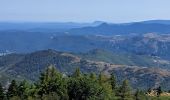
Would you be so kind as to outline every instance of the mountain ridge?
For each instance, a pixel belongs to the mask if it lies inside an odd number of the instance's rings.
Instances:
[[[83,58],[78,57],[78,56],[71,53],[64,52],[60,52],[53,50],[42,50],[44,51],[39,51],[27,54],[22,55],[14,54],[10,54],[5,56],[1,56],[0,59],[0,63],[1,61],[3,62],[5,58],[7,62],[2,65],[0,65],[0,75],[4,75],[13,79],[21,80],[25,79],[33,81],[37,80],[39,75],[42,72],[46,69],[48,65],[52,64],[53,65],[60,71],[64,74],[71,74],[77,67],[81,67],[80,68],[83,73],[91,73],[96,72],[94,73],[99,73],[103,72],[107,75],[111,73],[114,73],[119,80],[119,81],[125,78],[129,79],[132,86],[132,87],[137,88],[139,85],[142,89],[146,89],[152,86],[153,87],[160,85],[164,88],[169,89],[168,84],[164,84],[166,83],[170,83],[170,72],[167,70],[157,68],[141,67],[137,66],[119,65],[108,63],[101,61],[96,61],[90,60]],[[16,57],[18,60],[15,59],[7,60],[12,57]],[[147,80],[153,80],[148,83],[144,82]],[[6,82],[11,79],[6,80],[1,77],[0,78],[2,79]],[[137,80],[141,79],[138,82]],[[5,69],[5,70],[2,69],[6,68]],[[135,78],[136,81],[134,81]]]
[[[69,33],[72,34],[81,35],[85,34],[88,35],[125,35],[134,33],[137,34],[154,33],[165,34],[169,34],[170,32],[170,25],[166,24],[152,23],[144,23],[136,22],[138,23],[124,24],[110,24],[104,23],[98,26],[94,27],[90,27],[76,28],[70,30]]]

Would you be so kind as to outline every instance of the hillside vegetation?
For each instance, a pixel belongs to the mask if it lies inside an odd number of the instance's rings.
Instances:
[[[157,95],[155,96],[150,96],[146,94],[146,92],[138,90],[138,88],[134,93],[128,82],[128,80],[122,80],[124,81],[120,84],[117,83],[114,74],[111,74],[110,78],[101,73],[98,75],[94,74],[96,73],[84,74],[82,73],[79,68],[76,68],[76,69],[72,75],[66,76],[61,73],[57,70],[56,70],[54,66],[49,66],[40,76],[38,80],[35,84],[31,84],[25,80],[21,82],[16,82],[18,81],[12,80],[9,86],[3,88],[1,84],[0,87],[0,99],[3,100],[148,100],[152,99],[167,100],[168,98],[169,97],[161,96],[162,92],[161,88],[160,87],[156,89],[157,91]]]
[[[37,80],[40,73],[44,71],[50,64],[55,65],[58,70],[64,74],[69,75],[73,73],[76,67],[80,67],[81,71],[84,73],[90,73],[94,72],[94,73],[98,74],[102,72],[106,75],[110,76],[109,75],[114,72],[116,77],[118,78],[118,82],[121,83],[123,79],[127,79],[129,80],[132,87],[135,88],[147,89],[150,87],[157,87],[161,84],[162,88],[167,90],[170,89],[169,85],[170,81],[170,77],[169,79],[170,74],[169,70],[162,69],[155,67],[151,67],[137,66],[142,64],[142,60],[141,59],[137,58],[134,60],[128,57],[121,55],[117,56],[111,55],[107,56],[107,52],[104,53],[104,51],[102,50],[93,50],[96,52],[102,51],[103,52],[104,54],[98,53],[100,54],[95,54],[90,56],[89,55],[85,56],[84,54],[76,54],[64,52],[60,52],[53,50],[42,50],[44,51],[39,51],[27,54],[10,54],[5,56],[1,56],[0,59],[1,64],[0,67],[0,73],[1,77],[0,77],[4,84],[8,83],[12,79],[21,80],[25,79],[30,81],[33,82]],[[140,64],[139,62],[134,62],[138,60],[141,60]],[[135,65],[131,65],[127,62],[133,63]],[[96,56],[96,59],[94,59],[94,55]],[[148,59],[152,60],[152,59],[148,57]],[[144,65],[146,63],[144,62],[143,62]],[[123,58],[122,60],[120,59]]]

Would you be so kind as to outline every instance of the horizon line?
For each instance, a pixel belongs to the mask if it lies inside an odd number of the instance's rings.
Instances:
[[[131,21],[118,22],[108,21],[101,20],[87,21],[32,21],[24,20],[26,21],[21,21],[17,20],[19,21],[15,20],[16,21],[12,20],[14,21],[7,20],[9,21],[1,21],[0,19],[0,23],[80,23],[78,24],[85,23],[83,24],[88,23],[102,22],[105,23],[113,23],[117,24],[126,23],[134,23],[138,22],[151,21],[170,21],[170,19],[149,19],[147,20],[148,19],[145,20]]]

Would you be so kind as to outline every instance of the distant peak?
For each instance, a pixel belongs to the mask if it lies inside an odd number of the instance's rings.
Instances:
[[[103,21],[95,21],[92,23],[97,24],[101,24],[106,22]]]
[[[100,25],[101,26],[108,26],[109,24],[105,22]]]

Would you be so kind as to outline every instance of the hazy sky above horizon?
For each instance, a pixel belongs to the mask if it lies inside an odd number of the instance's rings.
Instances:
[[[170,19],[170,0],[0,0],[0,21],[8,21],[8,22],[12,21],[17,22],[17,21],[22,22],[28,21],[35,22],[33,21],[40,22],[85,22],[100,21],[104,21],[118,23],[124,22],[139,21],[145,20],[162,19]]]

